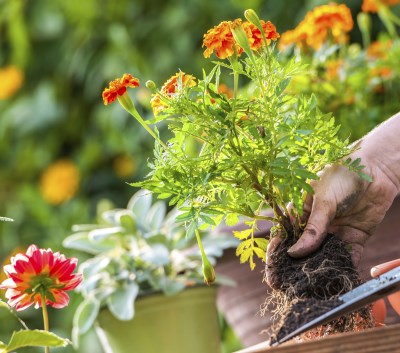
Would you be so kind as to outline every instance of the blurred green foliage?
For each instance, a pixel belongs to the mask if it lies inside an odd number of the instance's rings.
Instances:
[[[96,212],[96,205],[100,199],[107,198],[117,207],[124,206],[134,191],[126,182],[141,179],[148,171],[146,163],[152,152],[153,142],[117,104],[105,109],[101,100],[101,92],[108,82],[126,72],[130,72],[144,82],[150,78],[160,85],[179,69],[200,76],[201,68],[211,64],[206,62],[202,54],[202,36],[210,28],[224,20],[242,17],[244,9],[252,8],[263,18],[272,21],[281,33],[297,24],[309,9],[330,1],[314,0],[283,1],[265,0],[117,0],[0,0],[0,68],[12,65],[21,69],[24,75],[24,84],[13,96],[0,102],[0,215],[13,218],[15,223],[0,222],[0,263],[14,248],[35,243],[41,247],[52,247],[55,251],[61,248],[61,243],[74,223],[90,223]],[[80,173],[79,189],[74,197],[55,206],[44,199],[39,188],[42,174],[53,163],[61,159],[69,159],[75,163]],[[53,329],[62,336],[68,336],[76,300],[72,297],[71,308],[60,313],[54,310],[50,312]],[[19,325],[0,311],[0,340],[4,339]],[[135,99],[142,103],[144,116],[149,115],[147,90],[138,89]],[[33,326],[40,325],[40,313],[34,310],[24,313],[24,318]],[[361,0],[345,1],[356,15],[361,5]],[[351,34],[353,41],[361,41],[360,32],[355,28]],[[128,167],[119,172],[118,161],[128,159]],[[90,344],[81,350],[88,353],[101,351]],[[379,31],[381,27],[377,19],[374,31]]]
[[[130,72],[144,81],[150,78],[160,84],[179,69],[199,75],[206,62],[202,55],[202,36],[207,30],[221,21],[242,16],[243,10],[250,7],[286,28],[290,26],[292,18],[287,14],[300,12],[304,1],[293,2],[290,7],[270,1],[251,0],[247,1],[228,0],[218,1],[193,0],[189,1],[177,0],[165,2],[145,1],[55,0],[51,1],[1,0],[0,5],[0,67],[11,65],[17,66],[24,72],[25,80],[19,92],[9,99],[0,101],[0,155],[2,167],[0,171],[0,214],[14,216],[16,223],[6,229],[1,224],[0,253],[2,257],[18,245],[34,242],[44,245],[57,247],[72,223],[86,222],[94,213],[94,205],[102,198],[107,198],[119,205],[125,205],[133,190],[123,182],[141,178],[147,170],[146,161],[152,149],[152,142],[117,105],[105,109],[100,98],[102,88],[112,79],[125,72]],[[43,199],[38,187],[41,175],[49,165],[62,158],[68,158],[78,165],[81,176],[80,192],[71,200],[55,207]],[[119,156],[133,156],[134,171],[119,178],[112,166]],[[142,89],[137,96],[146,109],[148,93]]]

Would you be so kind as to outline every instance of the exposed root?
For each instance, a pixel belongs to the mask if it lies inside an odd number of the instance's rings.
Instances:
[[[287,250],[295,241],[289,237],[284,239],[272,255],[272,265],[268,269],[271,278],[270,283],[274,289],[260,311],[272,310],[274,319],[279,318],[270,333],[271,341],[278,340],[297,328],[331,309],[337,305],[337,298],[341,295],[360,285],[362,281],[351,260],[351,256],[344,243],[333,236],[328,236],[322,245],[319,251],[303,259],[293,259],[287,254]],[[370,308],[366,307],[342,317],[304,335],[303,338],[314,338],[336,333],[350,331],[356,331],[374,326]]]

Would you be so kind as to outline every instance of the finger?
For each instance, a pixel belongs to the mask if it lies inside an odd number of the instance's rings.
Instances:
[[[350,250],[351,254],[352,261],[355,266],[359,266],[358,265],[361,259],[364,247],[362,245],[354,243],[355,244],[350,244],[351,248]]]
[[[386,272],[399,266],[400,266],[400,259],[397,259],[372,267],[370,272],[372,277],[376,277]]]
[[[368,233],[356,228],[345,226],[339,227],[329,227],[328,231],[333,230],[332,234],[334,234],[341,240],[345,243],[349,245],[353,264],[356,266],[358,265],[361,259],[364,247],[365,244],[369,236]]]
[[[272,278],[270,269],[273,265],[271,257],[275,250],[282,240],[282,237],[279,235],[277,235],[271,239],[270,240],[267,249],[266,260],[266,264],[265,279],[267,283],[270,287],[272,287],[274,282]]]
[[[333,219],[335,213],[326,201],[319,202],[317,198],[315,198],[309,219],[302,235],[298,241],[288,250],[288,254],[293,257],[298,258],[303,257],[317,250],[326,236],[328,226]]]
[[[303,213],[300,218],[301,223],[303,223],[303,224],[307,222],[310,216],[312,208],[313,202],[313,194],[311,193],[307,193],[306,196],[303,207]]]
[[[268,244],[266,256],[266,262],[267,266],[271,266],[272,264],[271,255],[282,240],[281,236],[277,235],[278,236],[275,236],[271,239],[270,240]]]

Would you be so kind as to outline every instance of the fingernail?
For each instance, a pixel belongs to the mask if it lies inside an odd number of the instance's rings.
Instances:
[[[376,267],[372,267],[370,271],[372,277],[375,277],[377,271],[380,269],[379,266],[374,266]]]

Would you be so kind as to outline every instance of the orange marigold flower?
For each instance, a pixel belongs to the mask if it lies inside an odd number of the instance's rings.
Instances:
[[[224,21],[207,32],[204,36],[203,45],[207,49],[204,51],[204,55],[207,59],[215,51],[218,58],[223,59],[233,56],[236,50],[237,55],[241,55],[243,49],[235,40],[231,31],[232,26],[242,26],[248,38],[251,50],[257,50],[264,45],[261,31],[252,23],[246,21],[242,23],[242,19],[237,19],[233,21]],[[276,29],[275,25],[268,21],[267,22],[260,20],[268,45],[272,41],[276,41],[280,36]]]
[[[82,282],[82,275],[74,273],[77,263],[77,258],[72,258],[68,259],[63,255],[58,252],[54,253],[51,249],[40,249],[35,245],[31,245],[27,250],[25,254],[21,253],[11,258],[11,264],[4,266],[4,271],[8,278],[0,284],[0,289],[6,290],[6,296],[9,305],[19,311],[23,310],[34,304],[36,309],[42,306],[42,295],[44,297],[46,304],[56,308],[62,308],[68,305],[69,301],[69,295],[65,292],[75,288]]]
[[[258,27],[253,24],[248,22],[243,22],[243,26],[248,37],[251,50],[258,50],[264,45],[263,38],[262,34]],[[276,29],[275,25],[269,21],[266,22],[262,20],[260,20],[268,46],[272,41],[276,41],[280,36]],[[245,30],[248,28],[250,30]]]
[[[161,89],[161,92],[167,95],[171,95],[177,92],[180,87],[184,88],[185,87],[192,87],[196,85],[196,80],[194,76],[186,74],[181,71],[176,74],[166,81]]]
[[[112,103],[119,97],[117,96],[122,96],[126,92],[128,87],[133,88],[139,87],[140,83],[138,79],[134,77],[130,74],[124,74],[121,78],[117,78],[109,83],[109,87],[104,89],[102,95],[104,106]]]
[[[207,47],[204,53],[204,57],[208,58],[215,51],[218,58],[223,59],[230,57],[234,55],[235,51],[240,55],[243,50],[235,41],[231,31],[231,25],[235,22],[229,21],[223,21],[218,25],[208,30],[203,39],[203,47]],[[241,22],[241,19],[236,20]]]
[[[162,100],[162,97],[159,95],[161,94],[156,94],[151,98],[150,102],[153,112],[154,115],[156,116],[168,107]]]
[[[24,75],[21,70],[14,66],[7,66],[0,69],[0,100],[8,99],[14,95],[21,87],[24,80]]]
[[[80,177],[79,170],[73,162],[69,160],[59,160],[48,167],[41,176],[40,183],[40,190],[44,199],[51,204],[58,205],[72,198],[79,188]]]
[[[369,12],[374,13],[378,12],[380,7],[383,6],[390,7],[400,3],[400,0],[363,0],[362,7],[362,11],[365,12]]]
[[[176,93],[182,88],[192,87],[196,85],[196,80],[194,76],[186,74],[181,71],[176,74],[166,81],[161,89],[160,93],[168,97],[172,97]],[[156,116],[162,111],[167,108],[166,102],[163,102],[161,94],[156,93],[158,94],[154,94],[150,102],[153,110],[154,115]]]

